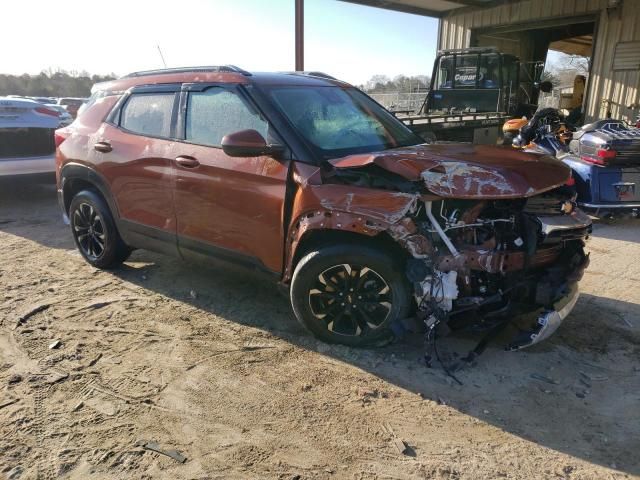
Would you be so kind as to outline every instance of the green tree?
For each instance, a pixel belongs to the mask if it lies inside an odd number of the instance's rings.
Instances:
[[[33,96],[72,97],[88,97],[93,84],[114,79],[116,74],[104,75],[90,75],[87,71],[75,72],[69,72],[62,70],[56,70],[48,69],[41,72],[37,75],[31,75],[25,74],[18,76],[14,75],[0,74],[0,96],[12,95]]]

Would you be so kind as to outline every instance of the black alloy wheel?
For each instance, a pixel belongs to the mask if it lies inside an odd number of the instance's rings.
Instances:
[[[408,317],[413,305],[410,286],[404,273],[405,259],[377,246],[362,243],[340,243],[320,247],[304,255],[297,264],[292,277],[290,290],[291,304],[298,321],[320,339],[330,343],[338,343],[355,347],[382,346],[394,338],[391,327],[394,322]]]
[[[119,265],[128,258],[132,250],[124,242],[120,236],[110,209],[104,199],[98,192],[91,190],[83,190],[74,196],[69,207],[69,216],[72,232],[76,246],[86,261],[96,268],[111,268]]]
[[[334,265],[320,273],[313,288],[309,292],[309,305],[314,316],[323,323],[329,331],[339,335],[358,336],[381,327],[390,314],[392,307],[392,300],[391,289],[385,280],[376,272],[367,266],[346,264]]]
[[[77,208],[73,213],[73,228],[79,247],[84,255],[89,258],[95,260],[104,254],[106,241],[105,226],[102,219],[95,208],[88,203],[80,203]]]

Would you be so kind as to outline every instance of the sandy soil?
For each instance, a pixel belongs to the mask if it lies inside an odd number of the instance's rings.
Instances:
[[[286,300],[273,287],[255,278],[192,265],[144,251],[136,251],[125,267],[109,273],[90,268],[75,251],[68,227],[61,222],[53,188],[6,183],[0,191],[0,477],[29,479],[34,478],[298,479],[317,478],[377,479],[416,478],[452,479],[539,478],[598,479],[640,478],[640,221],[627,221],[612,225],[597,225],[590,246],[593,261],[582,284],[583,294],[576,308],[551,341],[526,351],[510,354],[494,343],[475,365],[458,373],[462,386],[448,378],[438,364],[428,370],[421,362],[423,351],[420,337],[408,338],[381,350],[356,350],[319,343],[297,325]],[[447,337],[438,343],[441,355],[451,362],[474,346],[478,338]],[[148,441],[186,456],[186,463],[146,449]],[[393,445],[400,441],[408,447],[403,454]]]

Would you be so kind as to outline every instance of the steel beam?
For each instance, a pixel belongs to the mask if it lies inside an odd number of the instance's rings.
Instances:
[[[295,71],[304,71],[304,0],[295,0]]]

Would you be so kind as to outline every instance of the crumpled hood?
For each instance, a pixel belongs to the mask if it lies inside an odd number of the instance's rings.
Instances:
[[[488,145],[454,144],[424,144],[415,146],[370,153],[353,155],[329,161],[336,169],[351,169],[364,167],[373,164],[412,181],[423,181],[429,191],[442,197],[476,199],[518,198],[532,196],[557,187],[566,183],[570,176],[570,168],[552,156],[526,153],[507,147]]]

